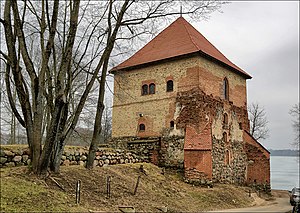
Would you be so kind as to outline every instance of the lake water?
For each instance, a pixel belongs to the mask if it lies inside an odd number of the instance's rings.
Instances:
[[[274,189],[290,190],[294,187],[299,187],[299,158],[295,157],[287,156],[271,156],[270,160],[271,176],[271,188]]]

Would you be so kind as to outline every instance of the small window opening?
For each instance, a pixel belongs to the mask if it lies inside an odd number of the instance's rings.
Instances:
[[[145,125],[144,124],[140,124],[139,127],[139,131],[145,131]]]
[[[227,133],[225,131],[223,134],[223,139],[225,143],[228,142],[227,137]]]
[[[148,84],[147,86],[146,84],[142,86],[142,95],[147,95],[148,93]]]
[[[229,150],[226,150],[225,157],[225,165],[228,165],[229,163],[230,155],[229,154]]]
[[[240,121],[239,126],[240,130],[244,129],[243,128],[243,126],[241,122]]]
[[[153,83],[152,82],[149,86],[149,94],[155,94],[155,84]]]
[[[174,121],[171,121],[170,124],[170,128],[172,128],[173,130],[174,126]]]
[[[223,123],[224,125],[228,125],[228,117],[227,113],[224,113],[223,118]]]
[[[229,86],[227,78],[224,78],[223,83],[223,97],[225,100],[229,100]]]
[[[173,82],[174,81],[171,80],[167,81],[167,87],[166,91],[169,92],[173,91]]]

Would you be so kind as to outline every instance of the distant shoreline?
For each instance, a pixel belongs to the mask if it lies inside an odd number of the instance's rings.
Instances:
[[[294,157],[299,157],[299,150],[292,150],[288,149],[282,150],[274,150],[270,149],[269,151],[270,151],[271,156],[285,156],[289,157],[287,156]]]

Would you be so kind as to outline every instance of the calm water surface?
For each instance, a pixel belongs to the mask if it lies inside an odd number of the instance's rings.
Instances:
[[[299,187],[299,158],[295,157],[285,156],[271,156],[270,160],[271,172],[271,188],[273,189],[277,189],[290,190],[294,187]]]

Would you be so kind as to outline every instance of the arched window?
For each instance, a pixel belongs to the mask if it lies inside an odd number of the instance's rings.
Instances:
[[[225,100],[229,100],[229,86],[227,78],[225,77],[223,81],[223,97]]]
[[[170,128],[172,128],[173,130],[174,126],[174,121],[171,121],[170,124]]]
[[[227,133],[225,131],[223,134],[223,140],[226,144],[228,142],[227,135]]]
[[[172,80],[168,80],[167,82],[167,86],[166,91],[169,92],[173,91],[173,81]]]
[[[230,155],[229,150],[226,150],[225,155],[225,165],[228,165],[230,161]]]
[[[145,131],[145,125],[143,124],[139,124],[139,131]]]
[[[148,93],[148,85],[146,84],[145,83],[142,87],[142,95],[147,95]]]
[[[224,125],[228,125],[228,117],[227,113],[224,113],[223,118],[223,123]]]
[[[149,86],[149,94],[155,94],[155,84],[153,83],[152,82]]]
[[[223,127],[224,129],[228,129],[228,117],[227,113],[224,113],[223,116]]]

